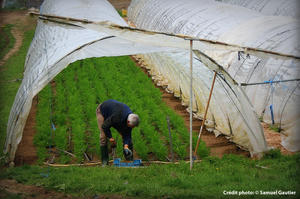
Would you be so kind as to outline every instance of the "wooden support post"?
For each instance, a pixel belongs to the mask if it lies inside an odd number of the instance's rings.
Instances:
[[[204,116],[201,126],[198,137],[196,147],[194,152],[194,156],[197,157],[196,154],[197,156],[197,151],[199,146],[201,135],[205,122],[209,106],[213,90],[216,77],[217,73],[215,70],[212,83],[210,91],[209,96],[207,103],[207,106],[206,107]]]
[[[193,102],[193,90],[192,92],[193,86],[193,59],[193,54],[192,50],[193,46],[193,40],[190,40],[190,170],[192,170],[193,162],[192,145],[192,118]]]

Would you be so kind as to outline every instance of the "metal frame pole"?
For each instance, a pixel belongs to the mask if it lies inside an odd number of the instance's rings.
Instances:
[[[190,40],[190,170],[192,170],[193,163],[192,146],[192,118],[193,102],[193,93],[192,89],[193,87],[193,80],[192,82],[193,78],[192,76],[193,72],[193,59],[192,61],[193,57],[192,54],[193,54],[192,50],[193,46],[193,40]]]
[[[217,73],[215,70],[212,83],[209,96],[207,104],[205,111],[204,117],[202,122],[198,137],[196,147],[194,153],[195,157],[198,157],[196,156],[200,141],[201,135],[205,122],[209,106],[213,90],[216,77]]]

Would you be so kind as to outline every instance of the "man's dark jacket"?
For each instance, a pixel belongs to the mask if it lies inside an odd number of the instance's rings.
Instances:
[[[122,103],[115,100],[108,100],[103,102],[100,106],[100,111],[104,118],[104,122],[103,123],[102,128],[107,138],[112,138],[112,134],[111,133],[110,128],[113,127],[120,133],[123,139],[123,144],[127,144],[130,145],[131,143],[131,134],[132,128],[128,127],[127,125],[127,121],[128,115],[132,113],[130,109],[127,105]]]

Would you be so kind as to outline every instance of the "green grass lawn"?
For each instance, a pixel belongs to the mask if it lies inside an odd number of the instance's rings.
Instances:
[[[194,164],[192,171],[189,170],[189,164],[183,162],[177,165],[151,165],[145,168],[85,167],[51,168],[36,166],[25,166],[14,168],[6,169],[1,172],[0,178],[11,178],[16,180],[21,183],[29,184],[46,187],[48,189],[53,189],[58,191],[83,197],[98,195],[107,195],[114,194],[136,198],[300,198],[299,185],[299,173],[300,155],[286,156],[280,155],[279,151],[272,151],[261,160],[253,160],[235,155],[226,155],[221,159],[214,157],[206,157],[202,162]],[[277,191],[297,191],[296,195],[289,195],[282,197],[282,195],[262,195],[261,191]],[[236,195],[225,195],[225,191],[237,191],[237,194],[242,191],[251,191],[254,193],[258,190],[258,194],[240,196]],[[47,177],[42,177],[46,174],[50,175]]]
[[[15,42],[15,38],[13,36],[11,32],[13,26],[12,24],[8,24],[1,27],[0,28],[0,61],[3,58],[14,45]]]

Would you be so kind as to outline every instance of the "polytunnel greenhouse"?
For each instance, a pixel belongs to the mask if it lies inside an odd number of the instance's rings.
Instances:
[[[155,3],[144,4],[141,12],[139,7],[143,4],[139,2],[133,3],[129,9],[129,18],[136,26],[141,28],[178,34],[191,35],[196,37],[260,48],[299,55],[299,44],[298,39],[299,25],[297,20],[293,17],[282,17],[268,16],[247,10],[239,7],[203,1],[200,8],[196,6],[200,2],[188,1],[190,3],[180,4],[172,4],[165,1],[165,5],[152,7]],[[284,132],[285,137],[282,144],[288,149],[292,151],[299,151],[299,133],[297,133],[297,118],[299,118],[299,112],[297,108],[298,100],[298,81],[273,85],[271,84],[244,87],[246,93],[258,116],[264,121],[271,123],[271,113],[268,107],[272,105],[274,113],[273,120],[280,125]],[[269,81],[277,81],[291,79],[297,79],[299,76],[299,60],[279,60],[271,58],[262,58],[255,56],[248,56],[239,52],[230,53],[216,52],[220,57],[217,59],[222,59],[221,64],[230,75],[239,83],[249,83]],[[189,66],[188,55],[182,51],[181,54],[171,54],[173,53],[144,55],[144,59],[149,62],[152,72],[160,78],[164,74],[169,74],[165,79],[167,78],[168,86],[177,96],[183,90],[188,92],[187,87],[183,87],[188,78],[181,77],[187,72]],[[232,117],[232,107],[220,107],[224,102],[218,101],[227,95],[227,91],[219,96],[215,96],[216,101],[214,107],[211,111],[219,111],[219,113],[211,113],[210,120],[215,124],[216,130],[229,135],[235,134],[232,132],[241,132],[238,130],[233,130],[235,125],[227,121],[236,121],[236,118]],[[195,99],[207,96],[208,90],[202,92],[201,90],[209,87],[209,81],[205,80],[203,74],[209,75],[209,72],[201,71],[206,69],[200,66],[195,69],[197,85],[204,85],[195,88]],[[201,116],[206,98],[197,100],[198,107],[193,107],[199,116]],[[295,8],[297,3],[292,1],[286,4],[287,10]],[[272,4],[271,8],[275,10],[280,7],[282,8],[282,4]],[[154,11],[154,16],[149,17],[150,10]],[[187,104],[188,93],[184,99]],[[294,16],[295,12],[289,13]],[[178,80],[184,79],[182,83]],[[228,108],[230,110],[219,110]],[[220,117],[220,121],[215,119]],[[223,89],[219,88],[217,92]],[[255,1],[251,2],[256,5]],[[177,70],[181,72],[173,72]],[[236,140],[237,143],[241,142]]]
[[[205,124],[207,129],[216,135],[223,134],[230,140],[242,148],[250,151],[252,156],[259,156],[268,150],[261,123],[262,121],[279,125],[283,146],[290,151],[299,151],[300,142],[299,123],[300,116],[298,107],[299,99],[299,25],[295,9],[296,1],[289,1],[270,5],[266,12],[243,1],[171,0],[132,0],[128,10],[128,24],[106,0],[99,1],[95,0],[84,1],[80,0],[45,0],[41,7],[35,35],[28,52],[25,64],[24,78],[15,98],[9,117],[5,147],[4,152],[8,153],[10,161],[14,160],[15,154],[22,137],[24,128],[32,103],[33,98],[70,63],[92,57],[108,57],[126,55],[134,55],[143,61],[157,84],[166,87],[167,91],[180,98],[182,102],[195,117],[203,119],[209,95],[214,74],[217,75]],[[194,51],[192,57],[193,66],[192,75],[190,75],[190,50]],[[271,2],[258,0],[255,5]],[[283,11],[278,11],[280,6]]]

